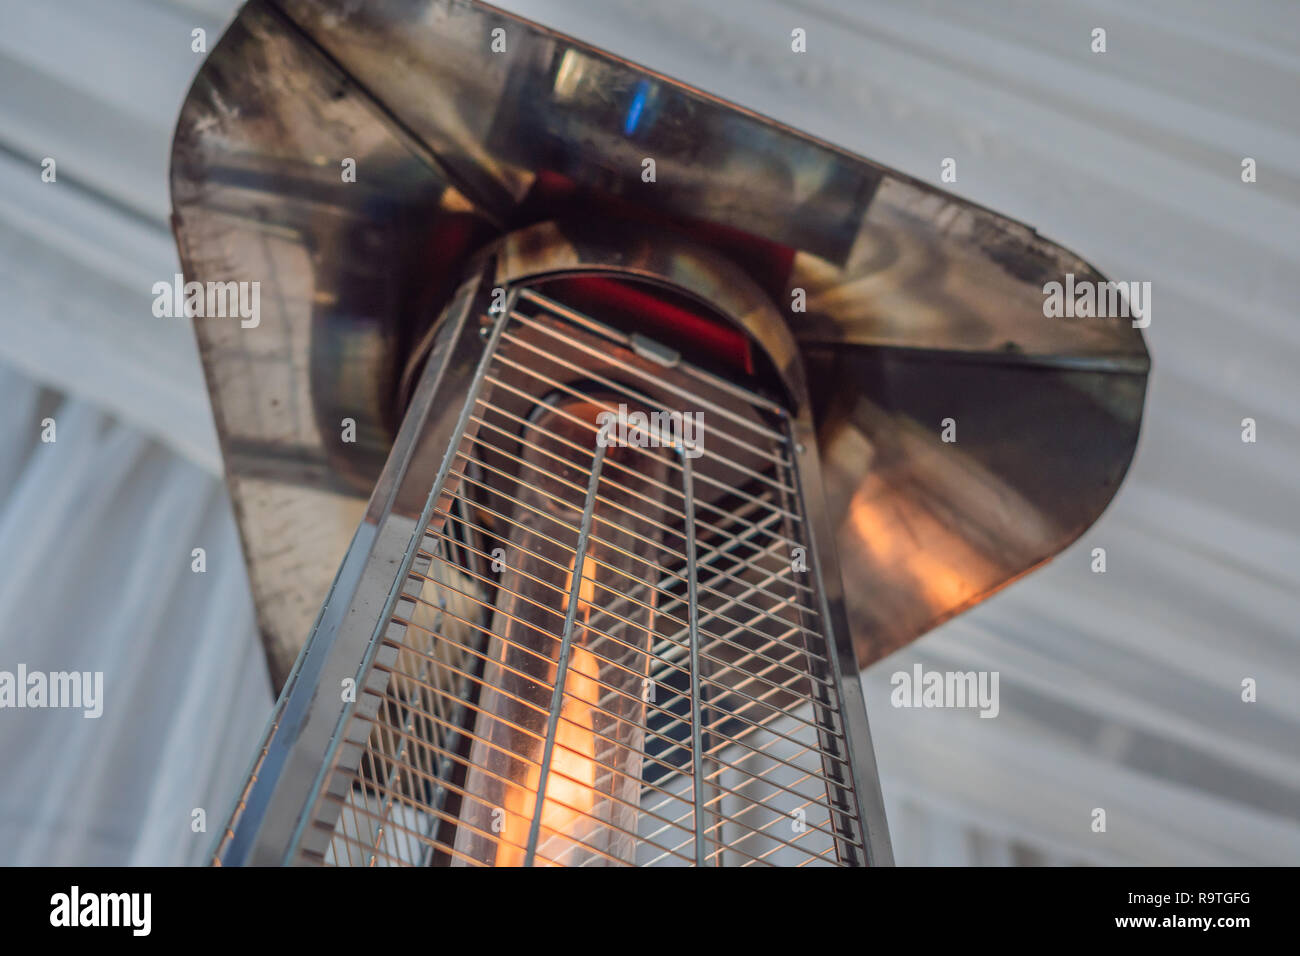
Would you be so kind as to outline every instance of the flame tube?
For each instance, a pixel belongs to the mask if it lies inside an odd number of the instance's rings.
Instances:
[[[524,865],[535,813],[566,610],[574,586],[578,589],[570,652],[541,809],[534,862],[538,865],[613,865],[634,863],[654,600],[646,581],[657,582],[653,527],[634,519],[649,506],[626,489],[659,499],[668,472],[664,459],[648,449],[606,448],[579,582],[574,582],[577,534],[583,514],[593,456],[546,436],[555,434],[580,447],[592,449],[598,405],[577,401],[544,409],[523,444],[512,521],[505,533],[506,554],[474,730],[456,847],[459,864]]]

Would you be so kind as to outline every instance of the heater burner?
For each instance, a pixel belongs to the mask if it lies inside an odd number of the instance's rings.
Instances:
[[[510,287],[503,309],[470,309],[459,323],[460,347],[477,340],[482,350],[399,570],[389,549],[370,551],[361,577],[392,574],[395,582],[345,689],[350,689],[287,842],[273,848],[282,861],[348,865],[857,865],[879,857],[881,834],[869,831],[857,786],[871,760],[860,696],[844,699],[847,635],[834,636],[800,467],[814,451],[796,439],[796,419],[782,402],[696,366],[662,343],[618,329],[548,295],[582,287],[557,282]],[[446,361],[456,348],[429,357],[409,416],[437,429]],[[247,859],[238,812],[218,850],[218,859]],[[299,688],[299,674],[287,699],[325,694],[326,685]],[[278,726],[267,748],[297,746]],[[319,625],[305,656],[331,636]],[[444,339],[458,323],[450,315],[438,324]],[[606,272],[605,283],[640,279]]]

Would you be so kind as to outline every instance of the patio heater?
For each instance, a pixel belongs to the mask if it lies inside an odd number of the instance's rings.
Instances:
[[[1045,282],[1103,280],[1093,267],[1021,225],[580,42],[471,0],[254,0],[245,6],[202,68],[180,117],[173,153],[174,226],[187,281],[260,283],[258,323],[194,320],[271,672],[282,694],[212,861],[225,865],[882,865],[892,860],[858,670],[1049,559],[1090,526],[1114,493],[1135,449],[1149,362],[1140,332],[1125,319],[1052,320],[1042,314]]]

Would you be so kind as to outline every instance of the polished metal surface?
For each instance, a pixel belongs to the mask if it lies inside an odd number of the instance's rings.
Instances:
[[[1140,333],[1125,319],[1047,319],[1042,310],[1042,285],[1072,272],[1080,280],[1101,278],[1088,264],[1019,224],[546,29],[468,0],[252,0],[213,51],[194,85],[177,127],[172,170],[174,225],[187,280],[262,282],[262,316],[257,329],[219,318],[195,322],[273,676],[283,682],[340,562],[407,407],[403,378],[472,255],[497,236],[540,222],[585,218],[618,231],[651,227],[687,234],[748,275],[789,322],[808,375],[828,508],[843,564],[844,602],[860,666],[886,654],[1058,553],[1096,519],[1121,481],[1136,443],[1149,363]],[[958,442],[941,442],[942,421],[956,421]],[[791,311],[797,289],[806,294],[806,312]],[[356,182],[343,181],[342,165],[356,162]],[[655,180],[643,179],[646,158],[655,160]],[[354,421],[356,442],[345,441],[345,420]]]
[[[372,644],[375,625],[388,605],[399,570],[414,559],[408,550],[428,503],[430,484],[445,458],[448,442],[458,426],[464,395],[472,385],[482,349],[477,327],[471,323],[475,301],[485,293],[472,278],[459,289],[430,356],[430,365],[395,442],[388,465],[378,481],[314,624],[310,646],[295,662],[273,712],[262,749],[249,769],[248,782],[231,817],[240,827],[230,826],[218,836],[218,862],[235,864],[271,865],[283,862],[283,848],[296,838],[306,802],[322,772],[322,755],[333,745],[345,708],[344,681],[354,679]],[[340,688],[336,693],[316,693],[320,688]],[[364,688],[353,688],[362,699]]]
[[[797,360],[763,386],[762,375],[720,378],[636,333],[623,333],[565,304],[577,276],[674,292],[704,304],[710,292],[754,308],[735,323],[789,353],[789,334],[754,286],[710,253],[671,237],[612,239],[585,262],[564,229],[545,224],[508,237],[490,251],[441,323],[397,444],[320,619],[280,703],[242,799],[216,846],[214,862],[350,865],[881,865],[892,858],[824,505],[808,396]],[[630,408],[647,417],[639,434],[606,442],[601,422]],[[661,414],[697,419],[697,429],[662,432]],[[750,385],[782,395],[781,403],[750,390]],[[499,285],[511,273],[527,281]]]

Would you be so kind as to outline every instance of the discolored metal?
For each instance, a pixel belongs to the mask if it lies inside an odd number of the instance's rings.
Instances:
[[[1136,444],[1149,362],[1140,332],[1126,319],[1047,319],[1041,287],[1071,272],[1079,281],[1102,278],[1090,265],[1018,223],[536,25],[469,0],[253,0],[241,12],[199,73],[177,125],[172,170],[174,226],[187,280],[261,282],[261,321],[255,329],[225,318],[194,320],[273,677],[282,684],[338,569],[405,412],[411,365],[473,254],[506,233],[542,222],[587,219],[617,231],[675,230],[732,262],[784,313],[808,373],[831,523],[836,527],[847,606],[859,665],[868,664],[1055,555],[1093,522],[1118,488]],[[941,441],[942,421],[955,420],[958,442]]]

